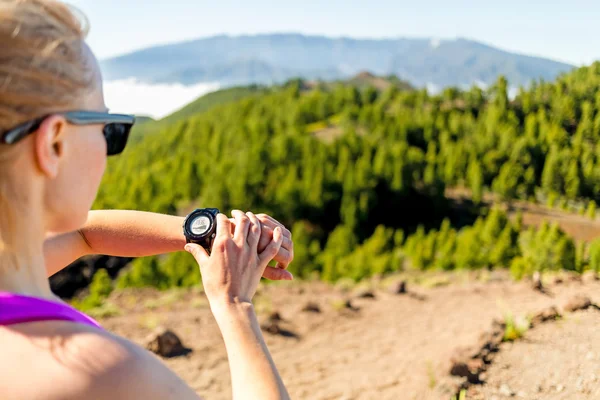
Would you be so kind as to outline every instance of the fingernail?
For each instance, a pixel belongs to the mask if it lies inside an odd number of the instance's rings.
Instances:
[[[184,246],[185,251],[190,252],[191,252],[191,245],[187,244]]]

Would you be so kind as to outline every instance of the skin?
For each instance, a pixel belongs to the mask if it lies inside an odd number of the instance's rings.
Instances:
[[[47,277],[82,256],[95,253],[122,256],[143,256],[185,250],[191,253],[199,263],[205,289],[214,317],[221,331],[228,354],[234,399],[285,399],[289,397],[266,346],[251,302],[262,275],[271,279],[293,279],[286,269],[294,257],[290,232],[270,216],[234,211],[231,219],[219,213],[217,235],[210,258],[199,245],[186,245],[181,230],[182,218],[134,211],[89,211],[97,192],[106,164],[106,146],[100,125],[86,126],[69,125],[59,114],[46,119],[36,132],[17,144],[19,148],[13,161],[6,166],[19,181],[20,207],[15,212],[21,237],[28,239],[17,260],[0,248],[0,291],[17,293],[60,301],[51,291]],[[91,326],[61,321],[42,321],[0,327],[2,350],[0,389],[3,399],[145,399],[199,399],[198,395],[156,356],[130,341]],[[77,104],[78,109],[105,111],[100,72],[96,84]],[[276,269],[266,266],[272,258],[278,261]],[[90,59],[96,62],[91,52],[86,48]]]

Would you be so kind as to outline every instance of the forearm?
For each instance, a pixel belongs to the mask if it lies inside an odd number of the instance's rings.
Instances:
[[[92,253],[124,257],[140,257],[161,254],[183,250],[186,242],[182,229],[183,217],[146,212],[122,210],[89,211],[88,219],[81,231],[90,248]]]
[[[237,400],[244,399],[289,399],[289,396],[281,379],[264,340],[252,305],[245,303],[244,304],[228,305],[213,307],[213,313],[221,331],[227,351],[230,367],[233,392],[233,399]]]

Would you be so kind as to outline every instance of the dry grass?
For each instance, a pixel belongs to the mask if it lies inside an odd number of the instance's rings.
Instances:
[[[122,315],[121,309],[113,303],[107,301],[100,306],[86,311],[86,314],[96,319],[101,318],[105,318],[116,317]]]

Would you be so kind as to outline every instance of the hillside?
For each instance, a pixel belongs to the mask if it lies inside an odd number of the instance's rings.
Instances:
[[[146,122],[151,135],[139,135],[122,157],[111,159],[95,207],[136,209],[181,215],[194,206],[213,206],[225,211],[237,208],[271,213],[292,229],[297,247],[293,273],[300,278],[318,277],[324,281],[353,280],[400,270],[509,268],[517,279],[539,270],[581,270],[600,268],[600,241],[594,238],[596,227],[592,225],[583,242],[569,235],[579,226],[545,224],[543,213],[529,221],[527,215],[511,214],[484,201],[491,192],[499,202],[531,201],[574,211],[593,219],[600,192],[600,97],[600,62],[563,76],[553,82],[539,82],[510,101],[507,94],[509,83],[502,77],[486,91],[476,87],[467,90],[449,89],[435,96],[423,90],[402,89],[400,82],[380,89],[372,86],[382,79],[364,73],[346,83],[312,84],[298,80],[227,103],[216,104],[203,112],[164,123]],[[118,278],[120,286],[190,286],[200,282],[195,265],[185,254],[134,260]],[[471,195],[468,202],[445,195],[448,188],[466,187]],[[111,260],[109,270],[114,278],[129,260]],[[89,271],[78,280],[89,283]],[[202,99],[196,105],[203,110]]]
[[[267,88],[254,85],[249,85],[251,86],[229,88],[206,94],[165,118],[161,120],[161,123],[172,123],[177,121],[184,120],[192,116],[200,114],[208,110],[213,107],[223,104],[232,102],[253,95],[258,95],[267,91]]]
[[[154,47],[138,51],[101,62],[104,76],[109,80],[133,77],[146,82],[175,82],[189,85],[200,82],[218,82],[223,86],[282,83],[296,77],[311,80],[327,80],[346,79],[366,69],[377,75],[395,75],[417,86],[432,85],[438,87],[469,85],[476,83],[492,84],[499,75],[505,75],[513,86],[525,85],[536,79],[553,80],[561,73],[571,70],[572,66],[546,59],[511,53],[477,42],[465,39],[445,40],[399,38],[395,39],[365,40],[346,38],[333,38],[295,34],[273,34],[249,36],[218,36],[174,44]]]

